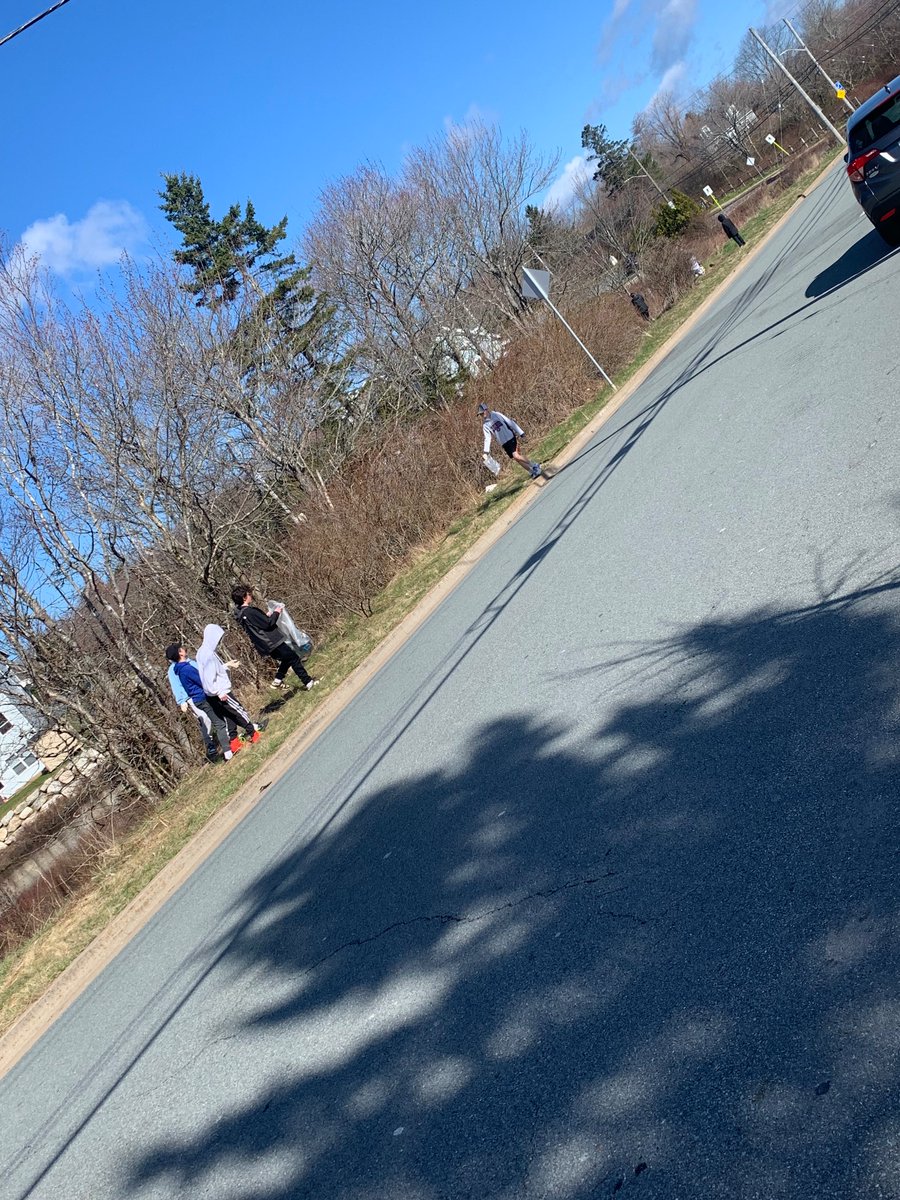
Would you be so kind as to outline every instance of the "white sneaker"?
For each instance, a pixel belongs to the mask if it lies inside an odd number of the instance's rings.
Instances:
[[[230,749],[225,751],[224,752],[224,757],[225,761],[230,761],[233,757],[233,753]]]
[[[283,680],[276,678],[271,681],[269,688],[277,690],[285,688],[285,684]]]
[[[320,681],[318,678],[311,678],[305,685],[305,690],[310,690],[314,687],[318,685]]]

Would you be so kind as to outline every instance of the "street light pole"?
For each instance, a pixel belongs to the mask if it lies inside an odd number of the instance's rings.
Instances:
[[[754,38],[778,67],[786,76],[820,120],[831,132],[841,147],[846,144],[844,137],[837,128],[827,117],[822,110],[811,98],[755,29],[750,27],[749,31]]]
[[[666,203],[670,208],[675,209],[675,204],[659,185],[648,171],[629,145],[628,152],[637,164],[643,175],[648,178]]]
[[[827,73],[812,53],[808,46],[803,40],[789,19],[785,17],[783,21],[794,36],[799,44],[798,48],[805,51],[813,63],[828,83],[833,90],[837,93],[838,89],[836,84]],[[842,100],[847,109],[851,112],[855,111],[853,104],[845,95]]]

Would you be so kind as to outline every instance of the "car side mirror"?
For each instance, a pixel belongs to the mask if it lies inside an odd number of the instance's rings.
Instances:
[[[843,159],[844,163],[849,163],[849,151],[844,154]]]

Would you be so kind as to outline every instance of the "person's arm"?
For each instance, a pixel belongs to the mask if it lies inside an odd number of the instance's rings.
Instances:
[[[490,424],[487,420],[483,426],[484,441],[483,454],[488,455],[489,454],[491,445],[491,435]]]
[[[249,607],[244,610],[245,617],[252,626],[260,631],[271,632],[277,627],[278,620],[281,610],[280,608],[275,609],[271,614],[266,614],[261,609],[254,607]]]
[[[175,669],[176,664],[171,663],[167,675],[168,680],[175,702],[181,707],[187,704],[188,698],[187,693],[181,682]]]

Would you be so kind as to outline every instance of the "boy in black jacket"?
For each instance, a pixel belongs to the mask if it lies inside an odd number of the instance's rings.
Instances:
[[[253,595],[250,589],[244,585],[237,585],[232,591],[232,599],[235,605],[234,618],[244,630],[255,649],[262,655],[273,658],[279,664],[275,677],[269,686],[274,689],[284,688],[287,673],[291,668],[308,691],[319,682],[308,674],[296,650],[287,640],[277,624],[281,611],[280,606],[269,615],[253,604]]]

